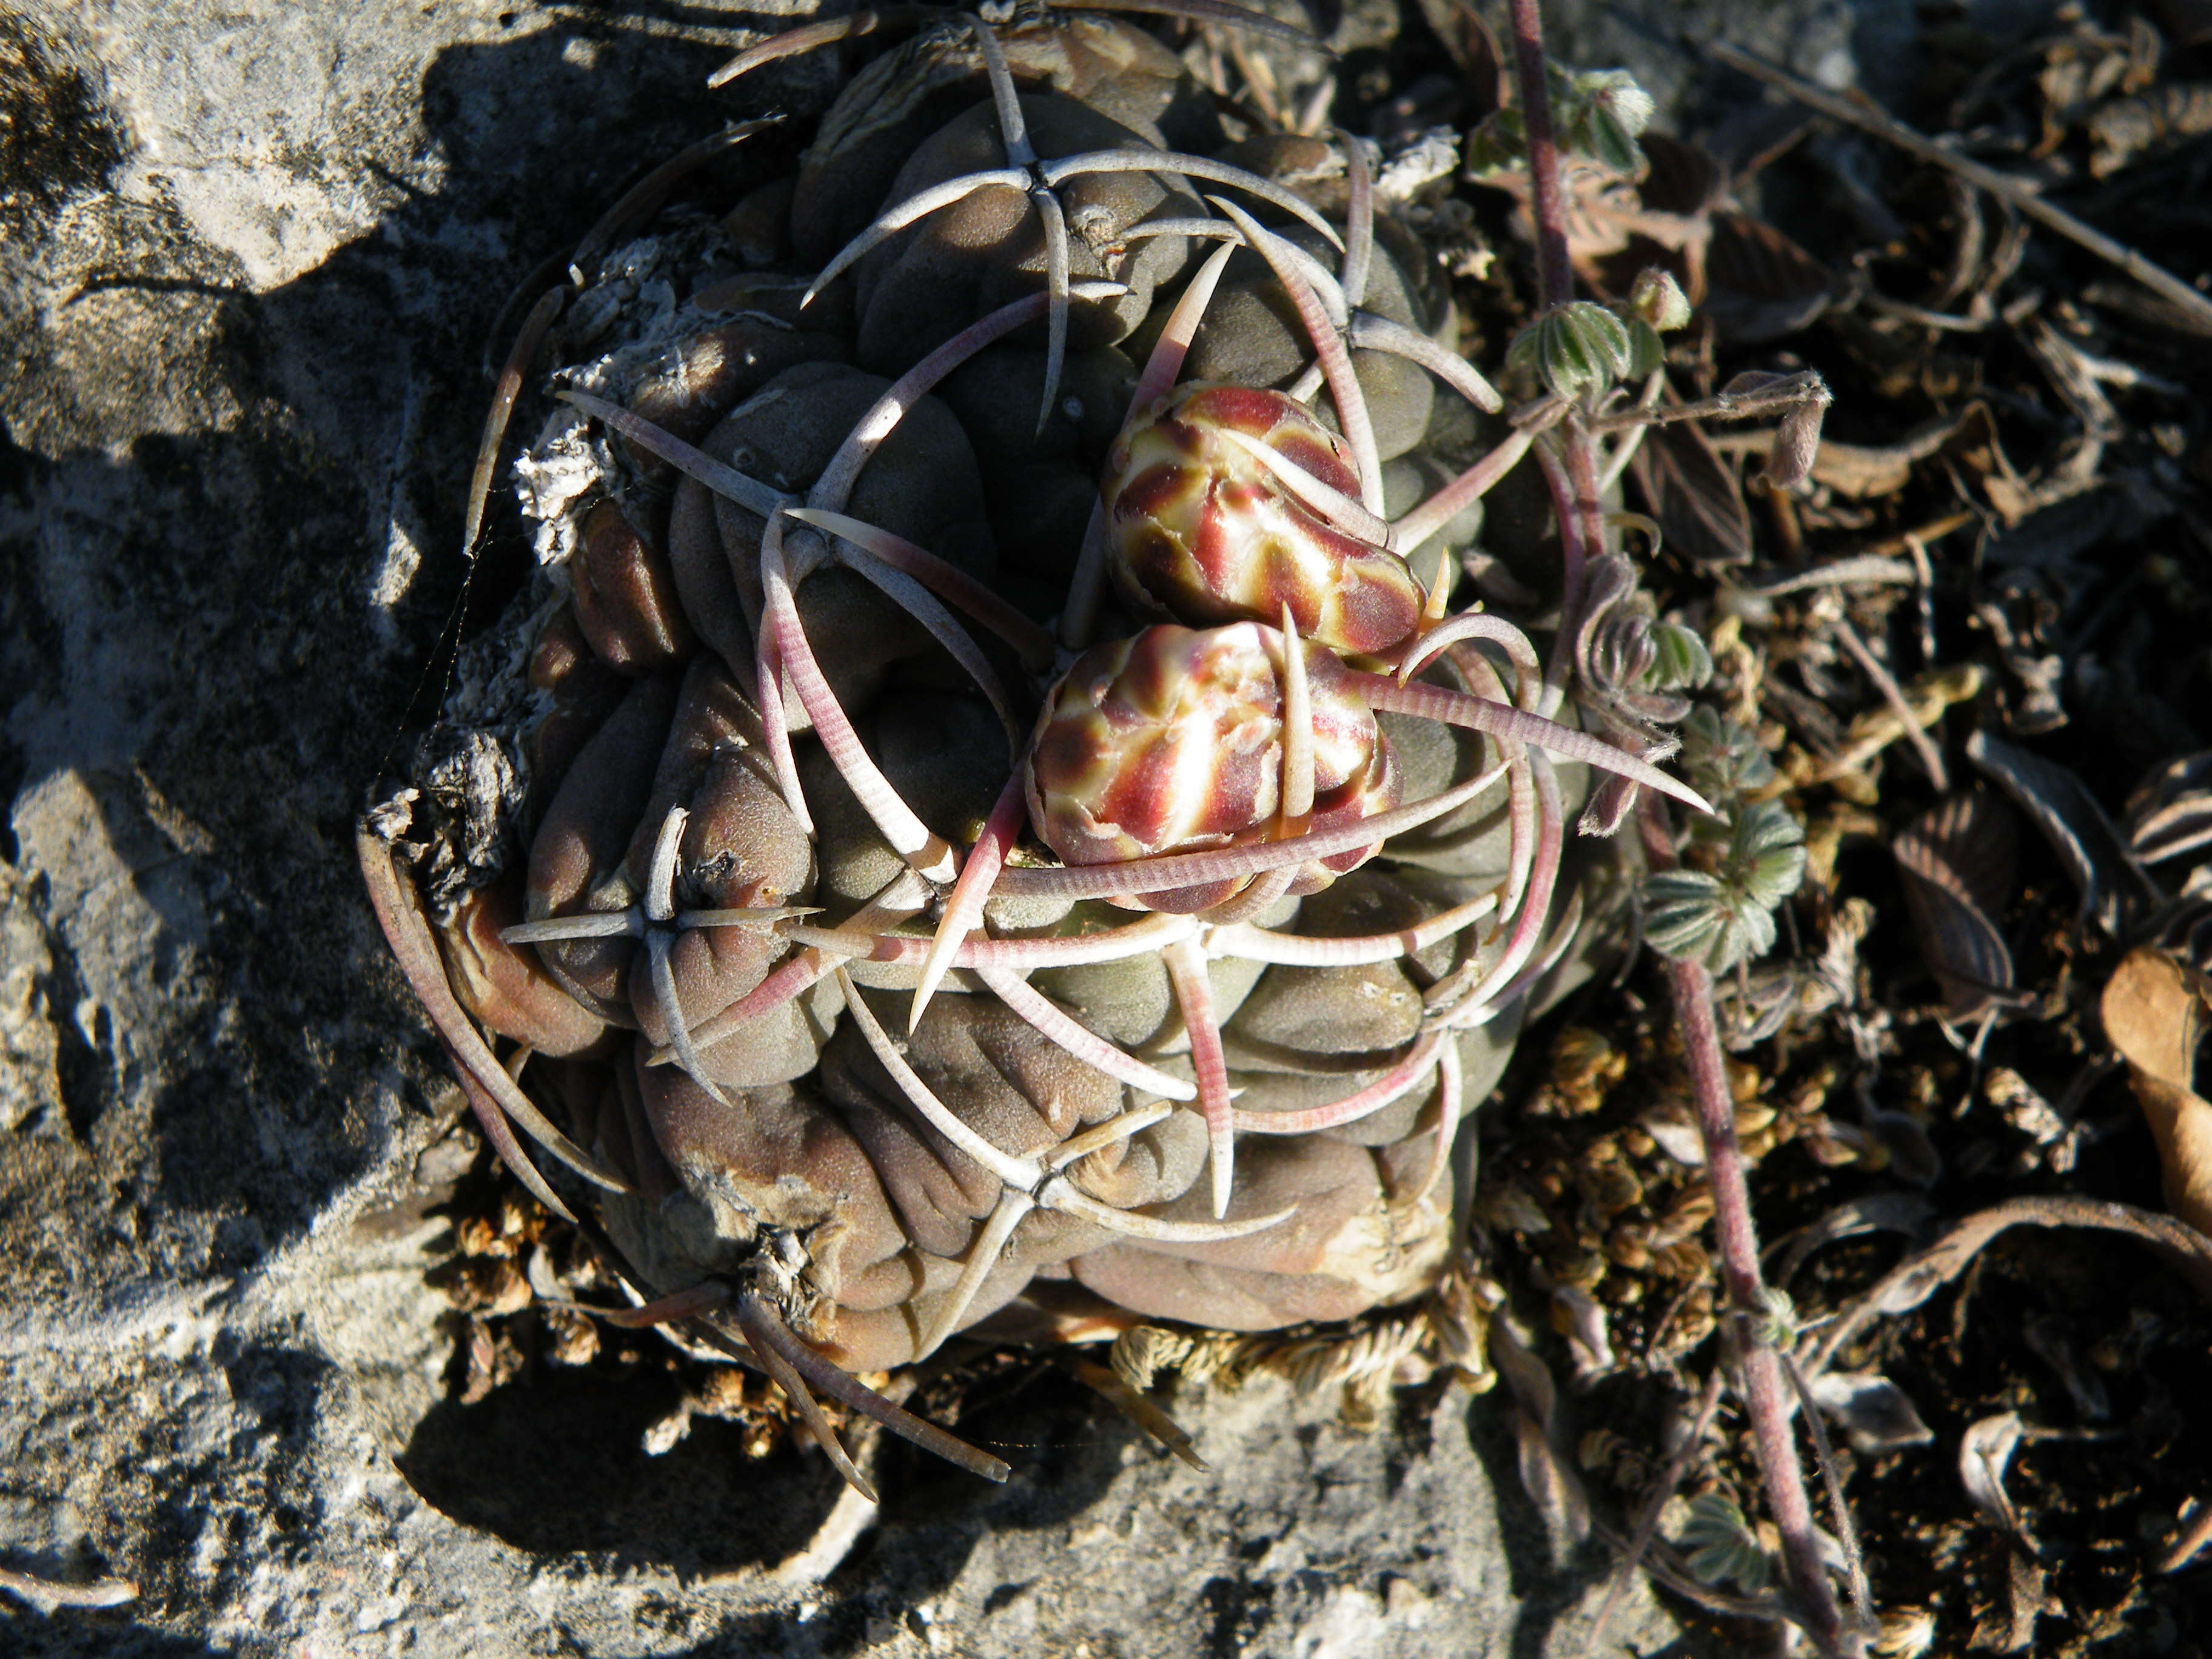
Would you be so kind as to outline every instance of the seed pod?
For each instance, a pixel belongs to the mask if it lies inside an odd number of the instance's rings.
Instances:
[[[1692,319],[1692,309],[1689,301],[1673,275],[1662,268],[1651,267],[1639,272],[1632,285],[1628,306],[1636,316],[1655,331],[1662,333],[1685,328]]]
[[[1777,489],[1794,489],[1809,479],[1817,455],[1827,400],[1825,394],[1795,405],[1784,417],[1776,434],[1773,447],[1760,476],[1763,483]]]

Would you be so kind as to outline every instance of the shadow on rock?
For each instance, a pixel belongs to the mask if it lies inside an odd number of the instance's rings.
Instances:
[[[658,1457],[644,1450],[647,1431],[680,1407],[685,1385],[674,1372],[625,1375],[545,1370],[467,1407],[447,1400],[423,1416],[396,1463],[419,1496],[455,1520],[535,1554],[601,1553],[622,1565],[665,1565],[688,1577],[781,1563],[808,1545],[842,1488],[821,1459],[783,1449],[759,1462],[748,1458],[738,1425],[695,1415],[684,1438]],[[961,1435],[1009,1460],[1015,1474],[1003,1488],[980,1480],[891,1438],[883,1442],[876,1477],[884,1501],[880,1520],[837,1571],[835,1579],[911,1602],[927,1600],[957,1578],[975,1540],[988,1531],[1056,1527],[1083,1510],[1113,1479],[1136,1431],[1097,1409],[1096,1399],[1042,1367],[1000,1399],[978,1398],[957,1425]]]
[[[435,194],[402,186],[373,156],[400,137],[372,134],[351,163],[385,184],[392,205],[380,221],[297,278],[259,295],[177,208],[86,195],[76,175],[45,181],[72,202],[70,227],[34,216],[0,263],[0,406],[8,409],[0,500],[0,773],[15,795],[5,850],[49,961],[39,975],[58,1060],[30,1137],[1,1152],[0,1192],[33,1195],[62,1224],[26,1242],[38,1277],[61,1285],[232,1272],[306,1231],[336,1194],[376,1169],[402,1115],[449,1091],[367,915],[350,847],[361,795],[439,696],[438,654],[471,572],[456,553],[468,474],[489,387],[483,366],[495,313],[532,263],[574,240],[630,178],[733,111],[702,87],[720,47],[667,36],[665,18],[590,8],[507,43],[447,46],[422,71],[418,144],[440,158]],[[511,529],[477,563],[477,597],[495,605],[500,566],[519,574],[524,547]],[[80,1196],[104,1218],[103,1184],[134,1213],[124,1233],[85,1221]]]
[[[222,1659],[227,1650],[188,1637],[181,1637],[131,1623],[123,1614],[66,1611],[45,1618],[21,1614],[0,1626],[0,1639],[10,1644],[7,1650],[27,1659]]]
[[[701,12],[590,7],[538,13],[516,40],[447,46],[383,99],[369,97],[315,167],[381,188],[384,215],[295,279],[256,294],[238,255],[210,242],[173,195],[129,202],[100,186],[136,146],[122,113],[93,107],[103,83],[85,43],[56,40],[35,64],[0,27],[0,114],[73,100],[70,145],[0,153],[0,941],[10,983],[31,988],[20,1059],[0,1092],[0,1248],[12,1266],[0,1322],[97,1326],[102,1310],[168,1285],[216,1286],[309,1235],[343,1195],[387,1169],[411,1121],[441,1115],[453,1091],[368,914],[354,864],[351,826],[364,790],[440,695],[435,661],[471,574],[457,553],[470,465],[489,394],[486,342],[505,298],[542,255],[573,244],[626,183],[682,144],[767,99],[709,95],[703,81],[726,50],[697,34]],[[602,1550],[702,1571],[776,1558],[804,1541],[836,1494],[798,1461],[748,1466],[732,1432],[707,1422],[665,1460],[645,1458],[639,1436],[669,1401],[664,1389],[591,1380],[430,1411],[399,1461],[424,1494],[459,1521],[537,1552]],[[267,1397],[267,1423],[338,1410],[319,1357],[291,1352],[284,1364],[230,1363],[233,1391]],[[246,1504],[271,1561],[297,1555],[314,1528],[314,1493],[270,1489]],[[191,1517],[164,1509],[94,1538],[117,1561],[152,1564]],[[103,1423],[107,1413],[62,1366],[18,1413]],[[124,1632],[103,1617],[87,1651],[198,1653],[188,1639]],[[511,526],[477,566],[485,605],[525,551]],[[241,1472],[229,1454],[207,1479],[250,1483],[313,1462],[295,1455]],[[177,1581],[172,1609],[220,1606],[221,1589]],[[59,1467],[20,1471],[27,1490],[62,1489]],[[118,111],[131,107],[131,65],[113,66]],[[0,1647],[33,1628],[25,1619],[0,1623]],[[172,56],[200,49],[173,18]],[[393,64],[411,47],[395,21]]]
[[[776,1563],[803,1548],[835,1501],[838,1482],[819,1461],[782,1451],[758,1462],[747,1458],[738,1425],[701,1417],[668,1452],[654,1457],[643,1449],[647,1431],[679,1407],[684,1386],[672,1374],[619,1376],[547,1371],[527,1384],[501,1387],[475,1406],[443,1401],[422,1419],[396,1462],[417,1494],[453,1519],[533,1553],[602,1553],[623,1565],[664,1565],[688,1577]]]
[[[1498,1504],[1500,1539],[1517,1608],[1509,1650],[1514,1659],[1540,1659],[1551,1648],[1555,1627],[1607,1580],[1613,1564],[1611,1556],[1594,1542],[1576,1548],[1529,1497],[1521,1479],[1517,1442],[1510,1407],[1500,1410],[1498,1395],[1476,1398],[1466,1417],[1468,1440],[1487,1474]]]

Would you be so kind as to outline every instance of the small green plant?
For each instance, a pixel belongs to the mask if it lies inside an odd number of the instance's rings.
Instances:
[[[1655,102],[1626,70],[1577,71],[1547,62],[1547,80],[1556,143],[1565,154],[1594,161],[1618,174],[1635,178],[1644,172],[1646,161],[1638,141],[1655,114]],[[1528,161],[1528,134],[1523,113],[1518,106],[1506,106],[1492,114],[1471,134],[1466,162],[1468,176],[1480,181],[1527,167]]]
[[[1762,955],[1776,942],[1776,909],[1801,885],[1807,865],[1804,826],[1778,801],[1766,800],[1737,805],[1726,827],[1701,824],[1692,829],[1689,857],[1705,856],[1705,867],[1686,867],[1655,873],[1641,887],[1646,942],[1673,960],[1697,962],[1717,975]],[[1716,798],[1715,804],[1726,812],[1729,806]]]

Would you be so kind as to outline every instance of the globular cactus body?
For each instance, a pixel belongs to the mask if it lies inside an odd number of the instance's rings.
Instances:
[[[1450,321],[1377,213],[1361,146],[1249,141],[1228,161],[1209,101],[1158,40],[1117,21],[1056,13],[995,34],[971,21],[933,23],[863,68],[825,117],[797,176],[763,181],[716,228],[680,224],[627,253],[634,271],[576,298],[599,353],[556,376],[560,404],[520,466],[545,565],[490,640],[415,768],[363,820],[362,858],[382,921],[491,1139],[547,1204],[570,1209],[514,1135],[517,1127],[580,1176],[648,1316],[683,1317],[795,1392],[824,1389],[985,1473],[1004,1472],[845,1376],[911,1362],[965,1328],[1016,1340],[1163,1318],[1249,1331],[1346,1317],[1420,1295],[1453,1247],[1452,1136],[1501,1068],[1529,987],[1559,948],[1560,786],[1546,750],[1680,787],[1548,719],[1541,666],[1517,629],[1450,605],[1407,563],[1487,476],[1386,521],[1385,455],[1414,459],[1444,383],[1494,408],[1481,378],[1423,330]],[[1186,356],[1217,377],[1261,362],[1285,385],[1174,384]],[[1270,174],[1310,179],[1316,154],[1341,163],[1312,201]]]

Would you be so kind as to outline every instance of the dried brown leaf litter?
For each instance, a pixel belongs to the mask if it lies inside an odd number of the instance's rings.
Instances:
[[[2144,947],[2125,957],[2101,994],[2100,1014],[2108,1039],[2128,1063],[2129,1079],[2158,1146],[2168,1206],[2174,1214],[2212,1238],[2212,1106],[2193,1087],[2195,1060],[2208,1019],[2207,988],[2200,974],[2164,951]]]

